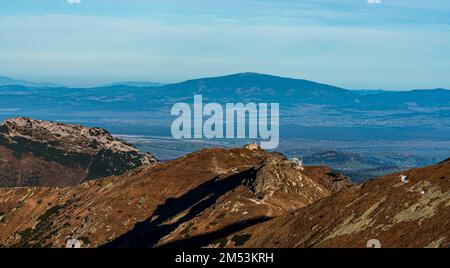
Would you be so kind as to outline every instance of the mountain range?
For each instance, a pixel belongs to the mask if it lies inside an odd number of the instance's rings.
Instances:
[[[19,85],[33,87],[61,87],[61,85],[50,83],[44,83],[28,81],[24,80],[20,80],[7,77],[4,76],[0,76],[0,86],[11,85]]]
[[[450,99],[450,90],[442,89],[416,89],[408,91],[368,90],[350,90],[334,86],[301,79],[297,79],[254,73],[240,73],[226,76],[195,79],[173,84],[165,84],[150,82],[120,82],[92,88],[70,88],[49,84],[43,84],[11,79],[2,77],[0,81],[3,91],[2,95],[14,94],[10,91],[37,93],[32,87],[41,87],[45,85],[53,85],[51,89],[44,90],[45,94],[50,94],[75,95],[81,97],[81,101],[97,96],[96,101],[100,103],[105,102],[113,103],[128,100],[119,98],[127,96],[130,101],[135,97],[149,97],[158,95],[162,98],[161,102],[179,98],[184,99],[196,94],[201,94],[210,101],[223,99],[227,100],[242,101],[279,102],[283,105],[298,104],[314,104],[329,105],[337,107],[356,107],[360,109],[380,109],[397,108],[402,106],[435,107],[448,106]],[[116,99],[102,101],[102,97],[115,97]]]
[[[280,103],[282,111],[281,125],[359,127],[423,127],[431,135],[435,135],[432,128],[450,125],[450,90],[440,89],[401,91],[377,91],[373,92],[349,90],[329,85],[304,80],[252,73],[241,73],[228,76],[196,79],[174,84],[147,87],[124,85],[114,85],[93,88],[35,87],[20,85],[12,85],[0,86],[0,117],[19,116],[27,116],[55,120],[69,120],[83,123],[93,121],[98,123],[113,124],[155,125],[168,126],[173,118],[169,115],[171,107],[176,102],[192,102],[194,94],[202,94],[205,102],[215,102],[222,103],[233,102]]]
[[[277,152],[267,152],[251,146],[240,148],[208,148],[165,162],[146,162],[115,175],[107,175],[65,187],[36,187],[0,188],[0,247],[50,247],[55,248],[70,247],[137,248],[172,247],[183,248],[216,247],[282,248],[291,247],[364,247],[375,239],[384,247],[447,247],[450,243],[450,164],[448,160],[434,165],[379,177],[358,185],[353,184],[344,176],[324,166],[305,166],[296,159],[290,159]],[[21,118],[4,124],[14,139],[15,148],[26,148],[17,151],[36,157],[42,152],[42,148],[59,148],[61,152],[43,160],[56,163],[74,151],[90,151],[93,143],[130,148],[121,141],[111,139],[101,130]],[[57,138],[40,135],[42,128],[53,130]],[[14,158],[21,160],[22,156],[15,154],[6,159],[0,150],[0,160],[8,162]],[[40,141],[41,146],[24,147],[32,138]],[[78,142],[85,139],[86,132],[104,133],[90,136],[89,142]],[[120,158],[111,162],[119,165],[128,163],[127,159]],[[73,139],[64,139],[65,129]],[[61,171],[59,167],[47,166],[55,172]],[[77,165],[77,158],[65,159]],[[21,131],[23,125],[33,126]]]
[[[304,80],[254,73],[240,73],[226,76],[194,79],[178,83],[163,85],[127,83],[120,83],[93,88],[39,87],[24,85],[8,85],[0,86],[0,118],[29,117],[105,128],[111,130],[114,134],[131,135],[149,135],[171,137],[170,126],[174,118],[170,113],[172,105],[177,102],[192,103],[194,94],[202,94],[205,102],[217,102],[223,104],[229,102],[249,102],[264,103],[279,102],[281,111],[280,130],[282,152],[291,155],[290,152],[301,153],[304,147],[297,147],[298,139],[308,139],[311,145],[323,140],[351,143],[346,147],[359,148],[361,143],[374,145],[364,152],[363,157],[377,158],[377,161],[363,161],[361,165],[357,164],[362,171],[354,176],[364,175],[365,179],[377,175],[383,175],[378,170],[387,170],[385,166],[390,165],[390,171],[397,171],[409,167],[417,167],[441,161],[447,156],[445,151],[446,141],[450,141],[450,90],[442,89],[417,89],[408,91],[370,90],[350,90],[335,86]],[[405,143],[396,152],[388,148],[381,150],[380,142],[392,141]],[[157,148],[153,148],[158,157],[165,159],[173,159],[172,155],[181,156],[186,150],[171,149],[176,151],[169,156]],[[355,172],[329,162],[324,164],[331,165],[353,178]],[[385,156],[394,155],[409,155],[409,160],[395,159],[395,164]],[[322,152],[334,149],[332,144],[323,148]]]
[[[127,81],[125,82],[119,82],[103,85],[103,87],[119,86],[123,85],[121,86],[141,87],[157,87],[165,85],[162,83],[155,82],[137,81]]]

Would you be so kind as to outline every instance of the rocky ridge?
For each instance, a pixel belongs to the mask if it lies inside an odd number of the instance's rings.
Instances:
[[[266,220],[293,212],[332,194],[335,191],[322,182],[333,178],[323,171],[317,174],[325,174],[322,179],[308,174],[321,167],[298,167],[281,155],[260,150],[212,148],[204,150],[170,161],[134,169],[120,176],[115,176],[86,182],[76,186],[60,188],[50,187],[35,187],[8,189],[0,189],[0,210],[3,216],[0,231],[0,245],[7,247],[64,247],[67,239],[77,239],[83,242],[83,247],[168,247],[181,245],[187,240],[191,247],[202,247],[217,240],[220,245],[220,238],[228,234]]]
[[[138,149],[131,145],[114,137],[106,130],[99,128],[90,128],[78,125],[74,125],[24,118],[17,118],[4,121],[0,126],[0,186],[6,187],[29,186],[64,186],[77,184],[87,180],[114,175],[119,175],[128,170],[144,165],[150,165],[158,160],[151,155],[139,153]]]

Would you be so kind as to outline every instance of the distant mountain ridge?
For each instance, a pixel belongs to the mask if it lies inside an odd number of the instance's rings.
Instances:
[[[96,110],[121,112],[126,111],[141,111],[169,109],[171,105],[179,100],[192,101],[193,95],[202,94],[204,101],[221,103],[230,102],[246,102],[267,103],[278,102],[283,107],[291,108],[305,104],[318,106],[328,109],[345,109],[347,113],[355,110],[362,111],[379,111],[405,109],[400,116],[405,116],[409,113],[424,113],[423,108],[437,108],[441,110],[432,110],[440,115],[447,115],[450,111],[450,90],[440,89],[401,91],[387,91],[379,90],[372,92],[351,90],[301,79],[297,79],[254,73],[239,73],[225,76],[195,79],[178,83],[163,85],[144,82],[131,82],[117,83],[102,87],[88,88],[70,88],[64,87],[54,88],[50,87],[44,88],[21,85],[0,85],[0,105],[3,109],[14,108],[23,110],[56,109],[79,111],[89,111]]]
[[[395,128],[407,126],[419,127],[419,136],[423,136],[424,127],[437,129],[438,131],[426,130],[426,135],[442,136],[441,125],[450,126],[450,90],[441,89],[427,90],[359,92],[325,84],[304,80],[254,73],[240,73],[225,76],[195,79],[173,84],[153,87],[138,87],[127,85],[87,88],[70,88],[66,87],[48,88],[14,85],[0,86],[0,116],[14,117],[19,116],[36,117],[56,121],[68,120],[79,123],[94,122],[104,122],[107,128],[113,123],[123,126],[133,125],[138,126],[146,125],[167,126],[173,119],[169,113],[173,104],[179,102],[192,103],[194,94],[202,94],[204,102],[214,102],[224,104],[229,102],[256,103],[279,103],[282,111],[281,126],[286,126],[300,124],[304,126],[373,127],[388,127]]]
[[[299,88],[322,89],[345,92],[349,91],[361,95],[369,95],[390,92],[406,92],[428,90],[439,90],[449,91],[450,89],[440,88],[422,88],[407,90],[396,91],[385,89],[349,89],[304,79],[287,77],[253,72],[244,72],[220,76],[208,77],[189,79],[184,81],[172,83],[164,83],[148,81],[134,81],[134,80],[109,83],[93,87],[91,88],[97,88],[121,86],[132,87],[164,87],[176,89],[180,87],[191,88],[200,87],[225,88],[240,87],[244,88],[249,87],[261,86],[269,88]],[[0,76],[0,86],[17,85],[31,87],[66,87],[57,83],[38,82],[16,79],[4,76]]]
[[[62,87],[62,86],[57,84],[51,83],[45,83],[35,82],[24,80],[20,80],[7,77],[4,76],[0,76],[0,86],[11,85],[19,85],[33,87]]]
[[[301,79],[296,79],[257,73],[240,73],[224,76],[189,80],[179,83],[171,84],[158,88],[164,91],[167,96],[186,96],[194,94],[202,94],[204,97],[212,99],[222,98],[229,99],[245,99],[257,101],[273,102],[277,102],[288,105],[301,103],[327,105],[345,107],[359,106],[363,108],[371,106],[375,106],[383,108],[393,108],[403,104],[434,106],[450,105],[450,90],[440,89],[435,89],[425,90],[417,89],[409,91],[395,91],[379,90],[368,94],[368,91],[359,92],[356,90],[350,90],[334,86]]]
[[[218,77],[194,79],[161,87],[159,88],[165,91],[167,95],[171,97],[182,96],[186,97],[193,94],[202,94],[206,99],[242,100],[246,100],[266,102],[278,102],[282,103],[287,101],[292,102],[315,103],[330,103],[334,100],[338,100],[346,103],[351,100],[353,95],[351,91],[337,87],[301,79],[295,79],[256,73],[240,73]]]
[[[157,82],[139,81],[127,81],[123,82],[120,82],[112,83],[101,86],[102,87],[121,86],[140,87],[157,87],[164,86],[165,84]]]

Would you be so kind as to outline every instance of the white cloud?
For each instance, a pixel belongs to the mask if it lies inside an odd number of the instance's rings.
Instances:
[[[81,0],[67,0],[65,1],[69,4],[81,4]]]
[[[368,0],[366,1],[370,4],[381,4],[382,2],[382,0]]]

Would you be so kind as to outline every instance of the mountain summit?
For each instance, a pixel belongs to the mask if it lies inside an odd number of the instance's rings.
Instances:
[[[254,101],[275,102],[277,101],[287,105],[287,99],[289,102],[330,103],[337,101],[345,103],[353,103],[354,95],[351,91],[329,85],[314,82],[306,80],[289,78],[257,73],[238,73],[235,74],[217,77],[194,79],[175,84],[171,84],[158,88],[169,96],[188,96],[194,94],[202,94],[205,98],[216,99],[236,100],[248,99]]]
[[[76,184],[87,180],[114,175],[119,175],[130,169],[156,162],[156,158],[148,154],[142,154],[133,146],[115,138],[106,130],[99,128],[90,128],[78,125],[72,125],[25,118],[17,118],[4,121],[0,126],[0,154],[2,161],[0,165],[0,186],[62,186]]]

